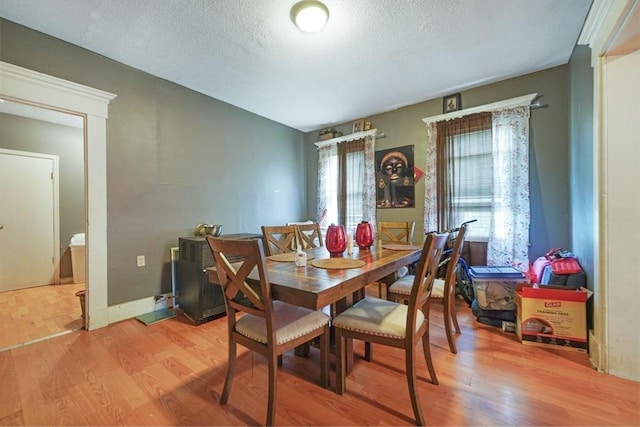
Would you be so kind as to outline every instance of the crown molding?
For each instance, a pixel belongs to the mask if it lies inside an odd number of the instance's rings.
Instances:
[[[595,66],[599,57],[604,56],[611,47],[620,32],[625,26],[632,15],[635,8],[639,6],[640,0],[594,0],[578,40],[577,44],[582,45],[588,45],[591,49],[591,65]]]

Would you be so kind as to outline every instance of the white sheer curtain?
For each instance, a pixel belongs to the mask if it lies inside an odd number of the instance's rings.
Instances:
[[[377,219],[376,214],[376,204],[375,159],[375,139],[368,135],[365,139],[364,162],[363,193],[363,213],[362,220],[372,223],[375,231],[377,228],[376,223]]]
[[[432,122],[427,125],[427,139],[426,154],[425,173],[424,177],[425,183],[425,197],[424,220],[424,232],[436,231],[438,228],[437,191],[436,154],[437,132],[437,122]]]
[[[529,267],[528,251],[530,218],[529,174],[529,106],[493,111],[492,126],[494,183],[492,207],[492,220],[488,244],[487,261],[488,265],[511,265],[523,271],[527,271]]]
[[[375,139],[371,136],[367,136],[362,139],[342,142],[339,150],[337,144],[319,147],[317,210],[317,220],[321,227],[326,227],[332,223],[344,225],[348,231],[354,232],[357,224],[361,221],[369,221],[375,228],[376,220],[375,165]]]
[[[330,195],[337,195],[337,144],[323,146],[318,149],[319,156],[318,165],[318,180],[316,220],[321,227],[325,228],[332,223],[337,223],[337,198]],[[329,219],[329,211],[331,211],[335,217]]]

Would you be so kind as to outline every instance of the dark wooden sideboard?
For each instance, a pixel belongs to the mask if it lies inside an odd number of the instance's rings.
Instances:
[[[176,300],[179,307],[190,320],[197,324],[205,322],[224,315],[225,309],[221,286],[210,283],[205,269],[215,265],[212,253],[204,237],[179,237],[179,255],[176,282]],[[261,234],[242,233],[219,236],[224,238],[241,239],[247,239],[262,238]]]

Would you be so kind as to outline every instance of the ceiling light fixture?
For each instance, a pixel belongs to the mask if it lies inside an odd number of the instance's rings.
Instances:
[[[305,0],[299,2],[294,5],[291,11],[291,18],[295,25],[303,31],[306,32],[316,32],[322,29],[328,21],[329,15],[329,10],[324,4],[319,1],[313,0]]]

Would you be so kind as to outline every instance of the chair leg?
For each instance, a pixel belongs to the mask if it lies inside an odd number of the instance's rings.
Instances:
[[[320,351],[321,373],[320,383],[323,388],[329,388],[330,384],[329,373],[330,336],[330,329],[328,324],[324,327],[324,332],[320,339]]]
[[[421,426],[425,425],[424,417],[422,411],[418,394],[417,383],[417,379],[415,367],[415,345],[411,348],[407,348],[405,352],[406,372],[410,397],[413,410],[416,422],[416,425]]]
[[[448,295],[445,295],[443,302],[443,317],[446,335],[450,350],[452,353],[457,354],[457,350],[455,342],[453,338],[452,327],[451,329],[452,317],[451,304],[452,302]]]
[[[348,338],[342,338],[345,339],[343,348],[346,370],[347,375],[352,372],[354,364],[353,340],[354,339]]]
[[[221,395],[220,400],[220,404],[226,404],[229,397],[234,375],[235,370],[236,352],[237,343],[231,341],[229,344],[227,371],[225,381]]]
[[[335,352],[336,368],[335,366],[336,374],[336,393],[342,395],[346,390],[346,381],[345,377],[346,373],[346,369],[345,350],[346,339],[342,335],[340,328],[334,328],[335,334],[335,340],[336,348]]]
[[[269,380],[267,412],[266,425],[268,426],[272,426],[275,424],[276,396],[277,389],[276,385],[276,379],[278,367],[278,356],[272,355],[268,358]]]
[[[425,315],[426,330],[422,337],[423,350],[427,367],[428,368],[432,384],[437,385],[438,383],[437,377],[433,363],[430,350],[429,322],[429,304],[427,303],[423,309],[424,317]]]
[[[451,318],[453,322],[456,333],[457,334],[461,334],[461,330],[458,322],[456,310],[456,302],[455,295],[454,297],[450,299],[451,309],[450,314],[451,312]]]
[[[364,343],[364,347],[365,351],[364,358],[366,361],[371,362],[373,359],[373,348],[372,343],[367,341],[367,342]]]

